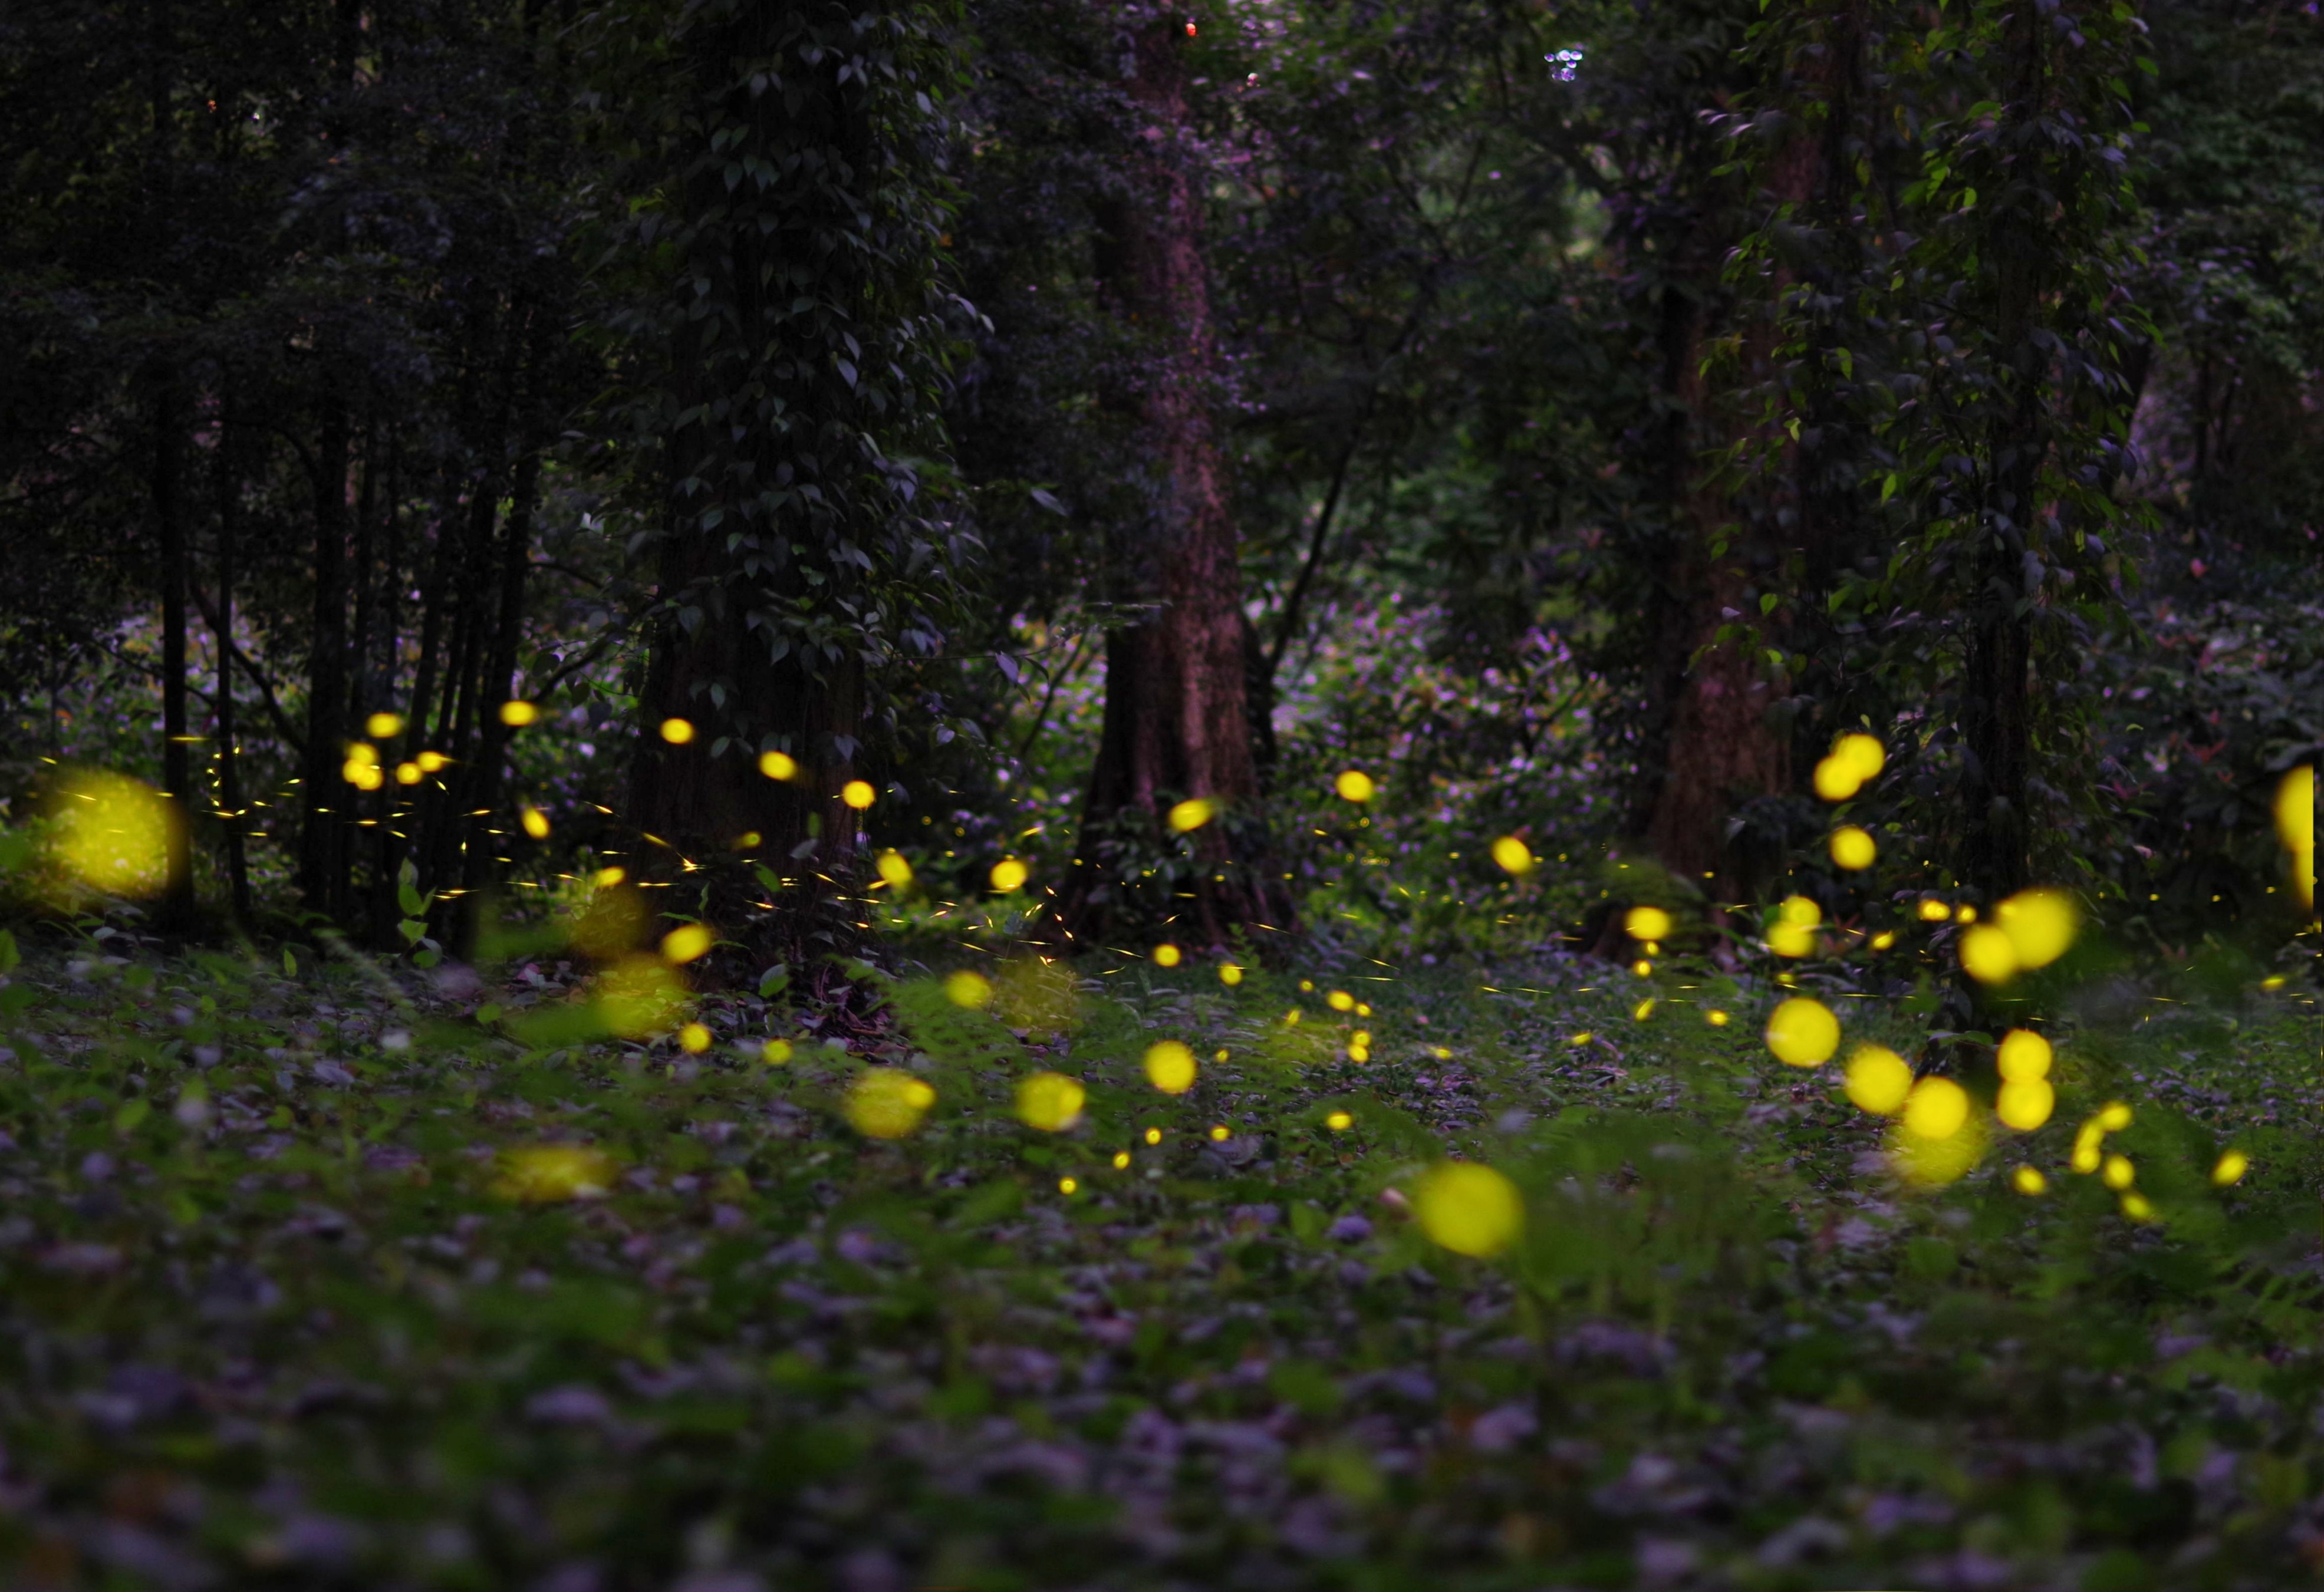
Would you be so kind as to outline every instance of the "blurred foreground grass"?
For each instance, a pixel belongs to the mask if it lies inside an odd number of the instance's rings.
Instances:
[[[2302,991],[2114,1002],[2061,1035],[2057,1117],[1937,1192],[1904,1192],[1836,1074],[1776,1065],[1759,1036],[1775,990],[1734,985],[1729,1024],[1640,994],[1600,964],[1256,969],[1231,989],[1206,970],[997,968],[990,1010],[860,969],[874,999],[804,1014],[745,995],[698,1002],[693,1039],[592,1040],[561,1015],[575,975],[553,961],[425,980],[364,964],[107,955],[115,941],[36,949],[0,990],[0,1582],[23,1587],[355,1587],[602,1588],[1424,1587],[2281,1587],[2324,1574],[2319,1017]],[[1408,1215],[1416,1179],[1446,1155],[1491,1163],[1524,1192],[1524,1235],[1499,1259],[1467,1260],[1430,1244]],[[2099,1180],[2066,1170],[2076,1122],[2118,1098],[2135,1118],[2116,1138],[2161,1220],[2132,1222]],[[916,1133],[879,1142],[847,1125],[847,1095],[869,1063],[913,1072],[936,1097]],[[1053,1134],[1016,1119],[1018,1081],[1045,1068],[1082,1081],[1080,1120]],[[1849,1037],[1917,1048],[1904,1012],[1841,1001]],[[1199,1058],[1191,1090],[1157,1093],[1141,1058],[1166,1038]],[[2208,1176],[2227,1147],[2253,1162],[2231,1190]],[[2018,1164],[2045,1171],[2047,1195],[2015,1192]]]

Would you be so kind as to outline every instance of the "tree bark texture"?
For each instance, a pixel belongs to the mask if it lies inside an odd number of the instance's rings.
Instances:
[[[343,908],[346,814],[355,790],[342,778],[341,766],[346,755],[346,649],[347,614],[347,476],[352,432],[346,398],[333,391],[323,400],[314,465],[315,543],[308,712],[302,764],[300,844],[297,882],[307,908],[337,919]]]
[[[1082,846],[1064,906],[1069,929],[1088,938],[1126,906],[1123,857],[1112,848],[1128,825],[1160,837],[1163,816],[1176,801],[1197,796],[1217,803],[1222,817],[1192,833],[1197,867],[1168,910],[1213,944],[1245,924],[1287,930],[1294,912],[1269,864],[1259,810],[1262,783],[1249,717],[1246,620],[1240,606],[1240,547],[1215,408],[1216,341],[1202,244],[1202,198],[1187,160],[1182,22],[1173,14],[1136,32],[1127,96],[1147,120],[1129,164],[1129,192],[1111,210],[1104,288],[1116,311],[1148,332],[1154,349],[1133,401],[1153,470],[1145,595],[1157,605],[1153,617],[1109,635],[1102,732],[1084,813]]]
[[[173,368],[158,373],[153,402],[153,453],[151,488],[158,534],[161,605],[162,782],[170,807],[161,922],[166,933],[181,934],[190,926],[194,907],[190,822],[193,787],[187,699],[187,529],[182,475],[186,403],[181,378]]]

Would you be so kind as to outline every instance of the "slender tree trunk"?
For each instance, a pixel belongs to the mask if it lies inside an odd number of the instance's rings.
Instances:
[[[1248,709],[1247,621],[1240,605],[1240,546],[1216,415],[1216,345],[1202,238],[1202,198],[1187,160],[1182,23],[1175,16],[1143,27],[1134,38],[1128,93],[1148,120],[1131,162],[1132,193],[1111,209],[1105,289],[1118,313],[1153,335],[1156,355],[1134,399],[1152,468],[1149,594],[1159,604],[1153,618],[1109,635],[1103,729],[1084,812],[1082,846],[1062,904],[1069,930],[1088,938],[1133,906],[1115,843],[1162,844],[1164,814],[1178,801],[1197,796],[1217,804],[1222,816],[1191,833],[1199,867],[1185,900],[1143,904],[1141,910],[1183,919],[1184,933],[1216,945],[1243,925],[1288,929],[1294,908],[1269,862],[1259,808],[1260,781]]]
[[[503,778],[511,732],[494,708],[513,697],[522,623],[524,591],[530,562],[530,529],[537,506],[541,460],[537,447],[528,447],[515,471],[510,514],[502,539],[498,587],[499,609],[484,674],[485,686],[479,750],[471,768],[466,799],[468,837],[461,886],[472,897],[489,880],[492,848],[487,829],[507,816],[500,811]],[[475,917],[472,910],[463,915],[464,941],[473,936]]]
[[[236,925],[247,934],[253,916],[245,842],[245,818],[240,778],[237,718],[234,694],[232,635],[241,483],[235,469],[237,436],[232,419],[230,395],[220,391],[218,433],[213,461],[217,520],[216,574],[217,595],[212,629],[217,644],[217,717],[219,799],[233,913]]]
[[[355,791],[342,778],[341,766],[346,755],[347,579],[347,473],[352,428],[346,400],[334,390],[323,400],[314,477],[316,532],[308,714],[303,765],[299,888],[308,909],[337,919],[344,904],[342,833]]]
[[[162,782],[172,812],[168,834],[161,924],[167,934],[181,935],[190,927],[194,907],[191,855],[192,777],[187,701],[187,551],[182,465],[186,408],[181,377],[173,367],[159,373],[153,404],[154,448],[151,488],[158,529],[161,594]]]

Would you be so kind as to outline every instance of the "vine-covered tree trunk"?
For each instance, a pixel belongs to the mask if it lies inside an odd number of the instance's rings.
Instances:
[[[628,818],[645,838],[627,862],[669,911],[703,917],[764,958],[851,940],[862,814],[842,795],[862,774],[880,775],[894,706],[883,695],[893,658],[936,646],[933,596],[948,580],[947,552],[916,503],[920,483],[904,457],[936,449],[934,391],[944,354],[933,269],[945,190],[931,163],[945,64],[935,10],[901,0],[865,8],[862,18],[805,1],[704,0],[674,26],[674,57],[687,65],[677,204],[643,220],[641,243],[676,261],[665,345],[669,384],[647,404],[662,440],[665,529]],[[665,738],[670,720],[693,732]]]
[[[1065,916],[1077,933],[1093,934],[1120,909],[1133,848],[1159,842],[1167,809],[1187,797],[1214,802],[1222,817],[1192,833],[1197,863],[1184,912],[1204,939],[1220,943],[1239,925],[1287,928],[1293,909],[1267,862],[1259,774],[1251,730],[1239,543],[1215,410],[1216,346],[1202,238],[1202,198],[1187,157],[1182,23],[1174,14],[1135,33],[1127,95],[1148,119],[1129,165],[1129,192],[1110,209],[1103,287],[1116,312],[1151,336],[1151,354],[1134,399],[1152,473],[1145,595],[1157,605],[1151,618],[1113,631],[1108,639],[1103,727],[1084,813],[1081,851],[1065,897]]]

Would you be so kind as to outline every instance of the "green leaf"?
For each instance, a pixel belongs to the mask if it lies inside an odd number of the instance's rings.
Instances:
[[[6,929],[0,929],[0,975],[5,975],[11,972],[21,964],[22,957],[13,934]]]
[[[132,1132],[150,1116],[152,1109],[150,1099],[141,1096],[125,1102],[116,1114],[114,1122],[115,1132],[124,1136]]]
[[[417,871],[414,863],[408,859],[401,864],[398,878],[398,900],[400,907],[407,917],[417,917],[424,916],[430,897],[421,895],[417,888]]]

